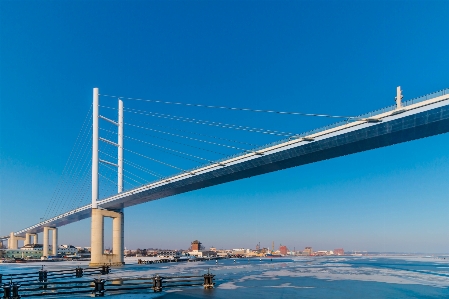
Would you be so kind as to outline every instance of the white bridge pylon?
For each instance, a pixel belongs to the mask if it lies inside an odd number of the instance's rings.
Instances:
[[[91,261],[90,266],[97,266],[106,264],[116,266],[124,264],[124,258],[123,254],[124,244],[124,217],[123,208],[116,210],[108,210],[98,207],[99,191],[99,163],[102,163],[117,167],[118,189],[118,193],[123,192],[123,102],[120,98],[118,101],[118,120],[114,121],[99,114],[99,88],[93,88],[93,130],[92,134],[93,138],[92,143],[92,198],[91,241]],[[104,217],[108,217],[113,218],[113,255],[104,255]],[[102,119],[118,127],[118,143],[99,137],[99,120]],[[99,159],[99,147],[98,149],[99,140],[117,147],[117,163]]]

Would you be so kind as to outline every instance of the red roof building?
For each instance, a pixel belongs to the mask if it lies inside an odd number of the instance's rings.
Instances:
[[[344,255],[344,249],[342,248],[338,249],[334,249],[334,255]]]
[[[288,251],[287,247],[283,245],[282,244],[279,248],[281,255],[287,255],[287,251]]]

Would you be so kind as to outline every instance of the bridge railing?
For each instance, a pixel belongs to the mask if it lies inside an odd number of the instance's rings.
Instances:
[[[408,106],[414,104],[431,99],[437,97],[449,94],[449,88],[447,89],[445,89],[432,93],[416,98],[406,101],[403,104],[403,106]]]

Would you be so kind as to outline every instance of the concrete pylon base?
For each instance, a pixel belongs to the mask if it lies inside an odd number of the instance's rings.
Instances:
[[[123,249],[124,239],[123,235],[124,227],[124,216],[122,211],[114,211],[102,209],[92,209],[91,239],[91,261],[89,266],[96,267],[105,265],[114,266],[121,266],[125,264],[124,261]],[[113,254],[104,254],[104,217],[108,217],[113,218],[113,241],[112,239],[113,247]]]
[[[120,267],[126,264],[123,262],[118,262],[112,263],[108,262],[100,263],[91,263],[93,262],[89,263],[89,267],[99,267],[107,265],[106,266],[116,267]]]

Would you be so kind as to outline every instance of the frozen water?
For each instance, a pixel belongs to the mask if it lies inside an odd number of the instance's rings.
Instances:
[[[415,257],[349,257],[298,257],[291,259],[255,259],[227,260],[220,260],[217,265],[215,261],[138,265],[136,259],[126,259],[127,265],[121,268],[113,268],[111,273],[102,277],[111,280],[118,277],[149,277],[156,274],[163,275],[203,275],[209,270],[215,275],[216,288],[212,290],[205,290],[201,287],[192,287],[168,289],[161,293],[153,293],[149,290],[144,292],[129,294],[113,294],[106,292],[108,298],[208,298],[212,299],[237,298],[296,298],[300,297],[315,298],[395,298],[449,298],[449,260]],[[0,271],[5,281],[10,273],[37,272],[42,265],[37,263],[27,264],[0,264]],[[44,264],[48,271],[60,269],[74,268],[78,266],[86,267],[88,262],[57,262]],[[69,298],[87,298],[81,296],[77,297],[71,296]]]

